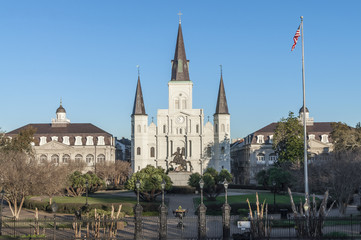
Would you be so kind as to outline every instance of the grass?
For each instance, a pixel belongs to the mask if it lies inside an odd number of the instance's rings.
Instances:
[[[98,195],[88,196],[88,204],[92,204],[111,203],[122,203],[126,202],[131,203],[136,203],[136,199],[133,197],[125,197],[121,196],[117,197],[113,196],[107,196],[103,195],[99,196]],[[86,197],[82,196],[75,197],[61,196],[56,196],[58,197],[53,197],[53,202],[60,203],[84,203],[84,205],[86,201]],[[49,202],[49,198],[44,198],[43,201],[48,202]]]
[[[236,203],[246,203],[246,200],[249,199],[250,203],[256,203],[256,194],[248,194],[244,195],[236,195],[228,196],[228,202],[229,204]],[[272,193],[260,193],[258,194],[260,203],[264,203],[263,202],[265,199],[267,204],[274,204],[274,194]],[[276,200],[276,204],[291,204],[289,195],[287,194],[276,194],[275,196]],[[218,196],[215,201],[209,201],[205,199],[204,203],[205,205],[210,204],[221,204],[225,202],[225,197],[223,196]],[[293,198],[296,205],[301,201],[301,198],[303,202],[304,201],[303,196],[299,195],[293,195]],[[195,197],[194,202],[197,206],[200,202],[200,198],[196,198]],[[316,200],[318,200],[317,197]]]

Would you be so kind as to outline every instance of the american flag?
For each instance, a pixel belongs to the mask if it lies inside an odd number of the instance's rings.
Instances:
[[[293,51],[297,43],[298,39],[300,35],[300,24],[293,38],[294,43],[292,47],[291,51]]]

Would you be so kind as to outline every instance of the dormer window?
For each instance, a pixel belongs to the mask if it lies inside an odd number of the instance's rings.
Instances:
[[[309,140],[315,140],[315,135],[314,134],[310,134],[309,136]]]
[[[99,136],[98,139],[98,144],[96,145],[105,145],[104,138],[104,136]]]
[[[263,144],[264,142],[264,135],[258,135],[257,138],[257,143],[259,144]]]
[[[56,136],[52,136],[51,139],[53,141],[58,141],[58,137]]]
[[[77,136],[75,137],[75,141],[74,145],[82,145],[82,137],[81,136]]]
[[[69,136],[64,136],[63,139],[63,144],[70,145],[69,138]]]
[[[41,138],[40,136],[40,143],[39,144],[40,146],[46,144],[47,142],[47,137],[46,136],[42,136]]]
[[[269,135],[269,143],[273,143],[273,135]]]
[[[93,141],[93,137],[91,136],[87,136],[86,139],[86,145],[94,145]]]
[[[326,143],[330,142],[328,140],[328,135],[324,134],[322,135],[321,136],[321,142]]]

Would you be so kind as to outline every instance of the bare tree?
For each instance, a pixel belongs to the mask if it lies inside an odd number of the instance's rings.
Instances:
[[[37,183],[37,163],[34,159],[31,144],[35,130],[32,128],[27,128],[19,133],[14,139],[7,138],[4,134],[0,136],[0,176],[1,184],[6,193],[4,199],[7,201],[12,214],[15,218],[19,218],[20,213],[26,196],[34,193],[34,187]]]
[[[324,191],[329,190],[331,198],[335,200],[338,207],[340,215],[344,215],[348,204],[355,192],[361,184],[361,152],[357,151],[352,152],[348,151],[341,153],[335,153],[331,159],[322,161],[319,162],[310,166],[310,182],[312,190]]]
[[[118,160],[114,162],[97,163],[97,176],[107,182],[109,182],[115,185],[116,186],[123,184],[124,184],[129,177],[131,173],[131,170],[130,163],[125,161],[120,161]]]
[[[38,182],[36,185],[37,189],[35,190],[40,194],[45,195],[49,197],[49,204],[52,204],[52,198],[57,195],[60,194],[65,187],[65,184],[67,180],[68,172],[68,165],[58,165],[53,163],[47,162],[43,162],[45,163],[38,164],[37,168]]]

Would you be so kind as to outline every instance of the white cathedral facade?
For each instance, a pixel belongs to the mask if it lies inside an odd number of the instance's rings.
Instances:
[[[193,109],[192,105],[193,83],[189,77],[189,62],[186,58],[185,50],[182,32],[181,23],[179,23],[178,33],[174,59],[172,62],[171,79],[168,83],[169,95],[168,101],[169,105],[168,109],[158,109],[157,116],[157,122],[148,124],[148,116],[145,109],[139,75],[136,91],[133,112],[131,118],[131,164],[134,172],[138,171],[144,168],[148,165],[159,166],[167,170],[174,171],[197,172],[202,174],[206,168],[212,167],[219,171],[223,169],[230,171],[230,119],[223,81],[222,74],[220,81],[216,110],[213,116],[213,123],[204,121],[204,113],[203,109]]]

